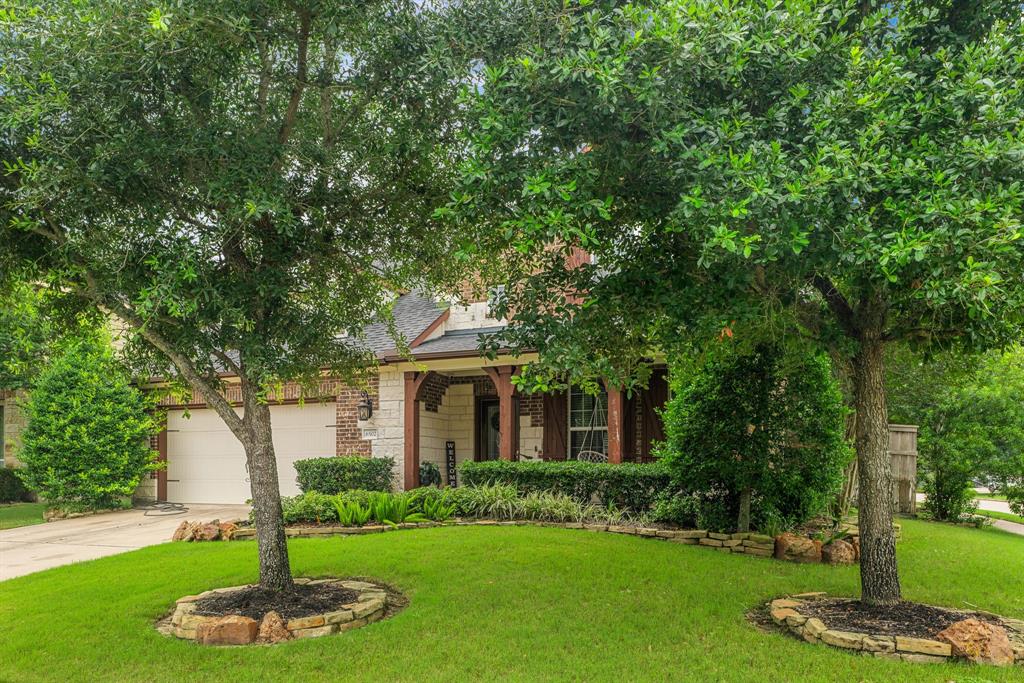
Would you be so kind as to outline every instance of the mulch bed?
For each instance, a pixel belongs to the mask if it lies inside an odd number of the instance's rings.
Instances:
[[[355,601],[358,597],[359,592],[331,584],[296,584],[291,590],[278,592],[267,591],[255,586],[243,590],[213,595],[198,601],[194,610],[194,614],[215,616],[233,614],[249,617],[259,621],[267,612],[276,611],[286,620],[331,612],[339,609],[341,605]]]
[[[876,635],[903,636],[930,639],[952,624],[967,618],[973,618],[999,625],[1001,621],[988,614],[950,610],[912,602],[902,602],[895,606],[869,606],[857,600],[845,599],[823,599],[805,603],[799,607],[799,613],[809,618],[816,617],[826,624],[828,629],[866,633]]]

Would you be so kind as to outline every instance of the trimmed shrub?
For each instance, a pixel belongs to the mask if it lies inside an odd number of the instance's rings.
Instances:
[[[504,484],[512,486],[521,494],[540,492],[563,494],[586,504],[595,503],[602,506],[640,512],[650,509],[658,495],[670,483],[667,471],[659,463],[643,464],[627,463],[615,464],[568,461],[547,462],[539,461],[494,461],[478,462],[466,461],[459,467],[462,480],[468,486],[479,486],[485,484]]]
[[[844,468],[854,455],[844,439],[845,406],[826,357],[786,353],[775,346],[761,345],[749,353],[712,360],[691,374],[688,381],[675,381],[674,395],[664,410],[666,441],[658,448],[661,461],[671,475],[675,493],[700,498],[699,527],[715,530],[746,529],[762,520],[783,520],[786,526],[797,525],[822,512],[834,498],[842,482]]]
[[[30,492],[12,468],[0,468],[0,503],[26,502],[32,499]]]
[[[155,452],[148,446],[149,436],[157,431],[158,425],[149,413],[154,403],[132,385],[128,376],[114,359],[109,340],[97,334],[73,341],[40,375],[25,407],[27,423],[18,457],[25,466],[15,471],[29,488],[39,493],[50,506],[66,510],[109,509],[130,504],[130,497],[144,476],[160,467]]]
[[[294,465],[298,475],[297,479],[300,489],[304,492],[314,491],[331,495],[354,489],[387,492],[391,491],[394,462],[393,458],[370,458],[359,456],[341,456],[339,457],[323,457],[296,461]]]
[[[337,521],[337,513],[331,496],[315,491],[311,491],[292,497],[281,497],[283,517],[285,524],[303,523],[316,524],[331,523]]]

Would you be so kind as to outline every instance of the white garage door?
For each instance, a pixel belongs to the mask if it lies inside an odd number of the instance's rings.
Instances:
[[[167,496],[169,501],[188,503],[244,503],[251,495],[243,448],[213,409],[192,410],[187,419],[183,411],[169,411],[168,416],[167,453]],[[296,460],[335,455],[336,451],[335,410],[335,403],[271,406],[271,419],[281,495],[296,495],[299,491],[293,464]]]

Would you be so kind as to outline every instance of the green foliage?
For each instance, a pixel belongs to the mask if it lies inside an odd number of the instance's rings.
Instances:
[[[582,522],[592,516],[593,506],[581,502],[575,498],[564,494],[541,491],[533,491],[521,497],[517,502],[516,519],[558,522]]]
[[[0,503],[26,502],[32,500],[31,493],[17,475],[14,469],[10,468],[0,468]]]
[[[919,466],[922,489],[929,498],[928,511],[936,518],[942,520],[960,520],[972,515],[971,488],[975,481],[983,482],[996,491],[1024,483],[1024,371],[1024,351],[1016,347],[1005,353],[992,353],[967,359],[951,353],[941,354],[927,362],[920,362],[905,352],[891,353],[887,381],[894,390],[896,419],[919,425]]]
[[[18,456],[24,466],[16,471],[28,487],[37,492],[52,506],[67,509],[101,509],[121,506],[133,493],[144,476],[159,468],[155,452],[148,447],[149,436],[159,429],[151,413],[153,401],[138,391],[113,357],[109,339],[98,335],[72,341],[40,375],[25,407],[27,422]]]
[[[419,472],[419,480],[421,486],[440,486],[441,482],[441,473],[438,467],[435,463],[428,461],[420,463]]]
[[[1006,487],[1005,492],[1010,509],[1013,513],[1020,517],[1024,517],[1024,485],[1016,486]]]
[[[483,83],[463,93],[469,115],[463,133],[473,158],[462,165],[462,184],[442,214],[479,233],[463,247],[466,253],[492,255],[496,270],[512,271],[500,308],[513,322],[497,344],[541,350],[541,365],[576,377],[602,375],[630,387],[652,343],[671,348],[681,336],[742,333],[769,320],[780,333],[798,329],[848,359],[871,329],[873,338],[948,347],[955,339],[972,348],[998,347],[1020,337],[1024,318],[1024,234],[1019,215],[1024,211],[1024,137],[1018,123],[1024,116],[1024,34],[1019,4],[1009,0],[972,3],[787,3],[784,11],[772,3],[697,1],[624,5],[589,3],[567,12],[561,2],[530,3],[506,10],[506,31],[482,35],[472,45]],[[595,263],[567,266],[565,258],[580,246],[596,256]]]
[[[481,484],[477,485],[466,485],[453,489],[452,494],[458,516],[502,519],[513,519],[517,509],[518,493],[515,486],[504,484]]]
[[[414,523],[428,520],[422,513],[412,511],[410,498],[403,493],[395,494],[383,492],[375,492],[370,496],[369,509],[372,517],[376,522],[394,527],[403,523]]]
[[[298,475],[297,481],[301,490],[305,492],[315,491],[327,494],[337,494],[348,490],[357,489],[371,491],[391,491],[392,479],[394,464],[393,458],[370,458],[359,456],[341,456],[316,458],[296,461],[294,465]]]
[[[827,360],[818,356],[786,355],[777,348],[761,345],[751,353],[730,355],[710,361],[684,385],[676,382],[674,394],[665,411],[666,440],[660,450],[661,461],[672,477],[673,488],[681,494],[700,497],[702,524],[712,529],[735,528],[743,490],[751,491],[751,516],[756,526],[760,516],[778,514],[789,525],[798,524],[823,511],[838,490],[845,466],[853,455],[843,439],[845,410]]]
[[[449,493],[446,491],[440,495],[427,498],[422,501],[422,514],[429,520],[437,522],[443,522],[448,520],[454,515],[457,505]]]
[[[332,499],[334,505],[336,510],[338,520],[342,526],[361,526],[366,524],[370,518],[372,513],[370,507],[353,500],[345,500],[343,497],[339,496]]]
[[[8,291],[0,287],[0,389],[16,389],[26,387],[44,362],[50,327],[40,310],[40,294],[29,284],[13,283]]]
[[[621,464],[592,463],[573,461],[500,461],[468,462],[460,464],[460,475],[467,486],[498,483],[512,485],[519,493],[546,492],[568,495],[585,504],[593,502],[606,507],[610,505],[627,511],[642,512],[650,509],[656,496],[669,483],[668,473],[658,463],[648,464],[625,463]]]
[[[664,490],[657,498],[651,511],[651,517],[653,521],[676,525],[685,528],[697,528],[699,525],[698,521],[701,509],[700,499],[693,495],[678,495]]]
[[[283,519],[286,524],[326,524],[337,520],[337,514],[331,496],[315,491],[311,491],[295,496],[281,498]],[[254,521],[253,513],[250,513],[250,521]]]

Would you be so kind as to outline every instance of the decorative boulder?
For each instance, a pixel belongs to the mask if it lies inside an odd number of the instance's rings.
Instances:
[[[218,540],[221,534],[221,530],[219,520],[215,520],[211,522],[199,525],[195,533],[195,540],[200,541],[211,541]]]
[[[285,623],[280,615],[276,611],[272,611],[265,614],[259,626],[257,640],[258,643],[273,644],[289,640],[293,637],[291,633],[286,627]]]
[[[809,538],[787,532],[775,537],[775,559],[806,563],[819,563],[821,559],[821,545]]]
[[[220,538],[224,540],[231,540],[234,534],[237,529],[237,525],[231,522],[222,522],[219,524],[220,534]]]
[[[172,541],[189,541],[193,540],[195,530],[193,524],[188,521],[182,521],[180,525],[177,527],[172,536]]]
[[[236,615],[228,615],[215,620],[202,623],[198,626],[196,638],[199,642],[209,645],[243,645],[253,643],[256,639],[260,625],[252,618]]]
[[[950,644],[954,656],[963,657],[972,662],[1003,666],[1014,664],[1014,654],[1006,630],[1000,626],[971,618],[954,623],[936,636],[937,640]]]
[[[833,565],[848,565],[855,563],[855,554],[854,547],[849,543],[843,540],[837,539],[822,547],[821,552],[823,562]]]

